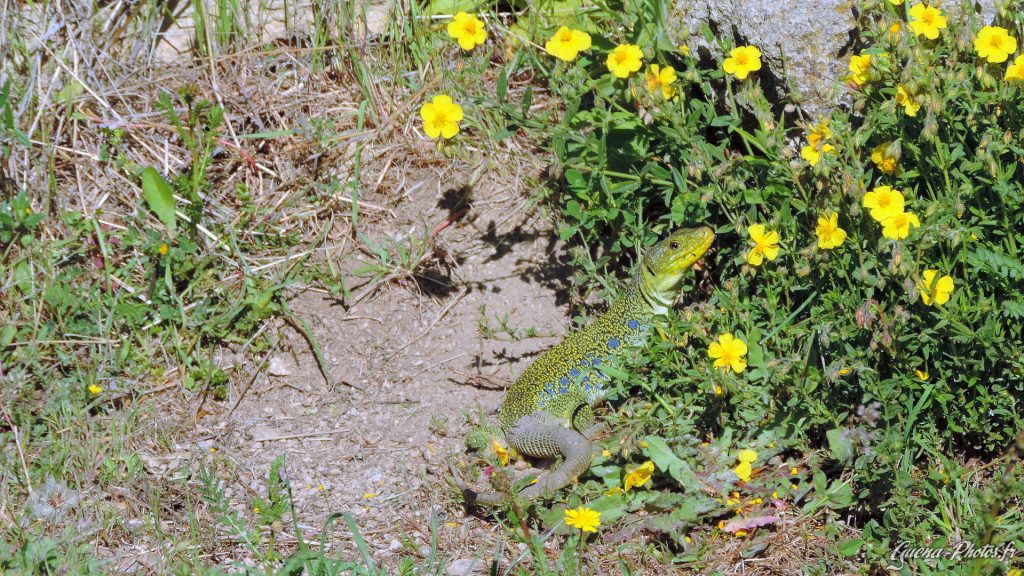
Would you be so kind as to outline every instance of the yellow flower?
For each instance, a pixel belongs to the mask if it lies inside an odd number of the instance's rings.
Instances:
[[[896,102],[904,107],[904,111],[907,115],[912,117],[916,116],[921,107],[921,105],[916,101],[916,97],[902,85],[897,85]]]
[[[808,143],[818,149],[823,142],[832,138],[832,134],[827,122],[828,121],[823,121],[815,125],[812,125],[807,136]]]
[[[871,153],[871,160],[874,162],[881,172],[891,175],[896,172],[900,155],[900,148],[897,140],[896,142],[884,142],[874,147]]]
[[[824,144],[820,150],[810,145],[802,147],[800,156],[812,166],[814,166],[819,162],[821,157],[823,154],[832,152],[836,149],[830,144]]]
[[[761,53],[758,48],[751,46],[740,46],[731,50],[730,57],[725,59],[723,63],[723,68],[726,73],[735,75],[738,79],[743,80],[751,73],[761,69]]]
[[[937,39],[940,30],[947,28],[947,21],[945,16],[935,7],[918,3],[910,8],[909,13],[911,19],[907,26],[918,36],[924,36],[931,40]]]
[[[1014,81],[1024,83],[1024,54],[1016,57],[1013,63],[1008,67],[1004,78],[1008,81]]]
[[[502,466],[507,466],[509,459],[509,454],[507,449],[495,438],[493,438],[490,447],[493,453],[498,457],[499,461]]]
[[[724,390],[720,385],[716,384],[715,385],[713,391],[716,396],[720,396],[724,394]]]
[[[864,196],[862,206],[870,209],[870,214],[876,221],[881,222],[904,211],[904,198],[901,192],[888,186],[880,186],[875,188]]]
[[[951,276],[945,275],[937,279],[938,271],[933,269],[928,269],[923,271],[922,276],[922,280],[917,283],[917,288],[924,304],[929,305],[940,306],[946,303],[949,299],[951,294],[954,289],[954,282]]]
[[[751,478],[752,472],[752,466],[750,462],[740,462],[733,470],[736,475],[741,481],[745,482],[749,482]]]
[[[744,357],[747,353],[747,345],[741,340],[735,337],[730,333],[724,333],[719,336],[717,341],[710,343],[708,350],[708,356],[714,360],[713,366],[726,371],[731,368],[734,372],[739,373],[743,371],[747,366],[747,362]]]
[[[930,376],[928,372],[923,370],[917,369],[919,370],[915,370],[915,375],[922,381],[926,381],[928,380]]]
[[[91,394],[95,395],[99,395],[103,390],[103,388],[98,385],[94,383],[88,386],[88,390]]]
[[[757,452],[751,449],[745,449],[740,451],[738,455],[738,462],[744,462],[751,463],[755,462],[758,456]]]
[[[990,63],[1001,63],[1006,61],[1010,54],[1014,53],[1017,49],[1017,42],[1015,37],[1011,36],[1005,28],[992,26],[985,26],[979,32],[974,42],[974,45],[977,53],[981,58],[985,58]]]
[[[847,232],[838,226],[838,214],[834,212],[832,213],[827,213],[817,219],[817,226],[815,231],[818,239],[818,247],[824,250],[828,250],[833,249],[841,245],[845,240],[847,236]]]
[[[753,247],[747,257],[747,263],[753,266],[760,266],[765,258],[769,260],[774,260],[777,256],[779,252],[779,236],[777,232],[773,231],[766,231],[762,224],[754,224],[748,227],[748,233],[753,243]]]
[[[893,40],[897,39],[902,26],[900,22],[895,22],[889,26],[888,31]]]
[[[916,227],[920,226],[919,218],[913,212],[902,212],[885,219],[881,222],[883,229],[882,233],[885,238],[897,240],[906,238],[909,234],[911,226]]]
[[[573,60],[578,56],[580,52],[587,50],[591,47],[591,36],[585,32],[571,29],[565,26],[561,26],[555,33],[545,44],[545,51],[549,54],[567,62]]]
[[[607,449],[603,449],[602,452],[602,457],[607,458],[611,457],[612,453]]]
[[[463,109],[447,95],[436,95],[431,102],[425,103],[420,110],[420,115],[423,121],[426,134],[431,138],[453,138],[460,130],[459,122],[464,118]]]
[[[792,467],[790,471],[790,475],[793,476],[795,476],[799,474],[799,469],[796,467]]]
[[[660,90],[664,99],[668,100],[674,97],[676,93],[676,89],[673,85],[677,79],[677,74],[673,67],[669,66],[661,67],[656,64],[651,64],[648,68],[646,76],[649,91],[653,94]]]
[[[647,483],[651,478],[654,470],[654,462],[648,461],[626,474],[624,482],[624,490],[627,491],[634,487],[640,487]]]
[[[596,532],[600,524],[600,512],[594,510],[583,506],[573,509],[565,509],[565,521],[567,525],[577,528],[584,532]]]
[[[363,498],[369,500],[375,498],[380,495],[378,494],[380,493],[372,492],[368,492],[363,494]]]
[[[689,56],[690,54],[690,49],[688,45],[685,44],[681,44],[677,46],[678,51],[684,56]]]
[[[811,126],[810,130],[807,136],[808,145],[801,148],[801,157],[812,166],[816,165],[823,154],[832,152],[836,149],[830,144],[824,142],[832,138],[831,132],[827,122],[820,122],[819,124]]]
[[[468,51],[484,43],[487,37],[487,33],[483,23],[475,16],[462,11],[454,15],[453,21],[448,24],[447,29],[448,35],[456,39],[462,49]]]
[[[606,62],[609,71],[615,76],[619,78],[627,78],[634,72],[639,71],[642,65],[643,53],[639,46],[631,44],[619,44],[608,56]]]
[[[162,243],[158,248],[158,252],[161,256],[165,256],[167,254],[169,249],[167,244],[166,243]]]
[[[872,71],[872,54],[852,55],[848,68],[851,73],[849,78],[858,85],[863,85],[871,80],[870,75]]]
[[[255,506],[253,507],[253,511],[255,514],[259,514],[260,512],[260,511],[259,507]]]

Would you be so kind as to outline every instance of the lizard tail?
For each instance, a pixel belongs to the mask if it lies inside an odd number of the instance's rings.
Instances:
[[[519,497],[529,500],[544,494],[551,494],[567,485],[589,468],[593,455],[593,448],[589,439],[578,431],[557,424],[532,422],[529,426],[516,426],[508,435],[509,442],[522,453],[541,457],[561,454],[564,459],[559,465],[520,493]]]
[[[593,448],[589,439],[579,432],[554,423],[540,422],[538,418],[525,417],[506,435],[511,446],[521,453],[537,457],[563,456],[564,460],[554,469],[520,492],[517,497],[527,500],[531,500],[541,495],[553,493],[567,485],[589,468],[593,455]],[[508,501],[511,495],[507,492],[477,493],[461,485],[463,495],[467,502],[493,506],[500,505]]]

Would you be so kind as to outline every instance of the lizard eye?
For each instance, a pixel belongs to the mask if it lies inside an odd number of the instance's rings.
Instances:
[[[672,241],[670,244],[670,248],[674,250],[679,248],[679,243],[675,241]]]

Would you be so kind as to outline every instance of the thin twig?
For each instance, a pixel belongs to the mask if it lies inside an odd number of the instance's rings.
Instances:
[[[245,397],[259,375],[266,367],[270,363],[271,355],[277,351],[277,347],[273,347],[264,357],[264,358],[256,368],[249,379],[246,386],[225,417],[224,420],[229,420],[237,408]]]
[[[327,431],[303,433],[279,436],[269,438],[255,439],[254,442],[267,442],[288,440],[306,438],[317,436],[323,436],[351,432],[351,428],[346,428],[344,429],[336,429]]]

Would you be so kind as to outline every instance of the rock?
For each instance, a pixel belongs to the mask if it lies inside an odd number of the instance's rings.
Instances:
[[[446,573],[450,576],[471,576],[474,574],[483,574],[487,568],[487,564],[483,560],[477,559],[460,559],[452,562],[448,567]]]
[[[844,77],[852,31],[856,25],[850,4],[847,0],[821,0],[812,3],[781,0],[675,0],[669,20],[670,39],[688,36],[687,43],[692,53],[722,61],[724,57],[716,44],[708,42],[699,32],[702,23],[707,23],[717,36],[733,36],[737,45],[754,45],[762,52],[762,67],[758,77],[787,78],[796,93],[789,96],[813,116],[826,113],[839,98],[838,82]],[[765,92],[770,100],[777,101],[788,94],[785,85],[774,81],[775,93]],[[686,30],[673,30],[671,22],[681,24]]]
[[[674,0],[667,23],[669,38],[674,42],[684,39],[693,54],[722,61],[723,55],[716,43],[707,41],[700,32],[701,25],[706,22],[717,37],[731,37],[737,45],[754,45],[762,52],[762,69],[757,73],[770,101],[778,102],[787,97],[800,106],[810,119],[826,114],[838,104],[843,92],[841,84],[848,72],[848,62],[858,44],[855,17],[858,3],[845,0],[820,0],[813,2],[792,0]],[[964,20],[971,7],[965,0],[950,1],[943,8],[951,19]],[[994,15],[993,0],[981,0],[979,22],[989,22]]]
[[[376,2],[365,8],[365,17],[367,32],[372,36],[376,36],[382,34],[386,31],[389,18],[393,8],[391,2]]]
[[[280,436],[281,432],[274,426],[261,426],[257,425],[249,429],[248,433],[251,439],[256,442],[263,442],[271,439]]]
[[[270,362],[267,370],[270,375],[277,376],[290,376],[293,372],[289,362],[280,356],[275,356]]]

